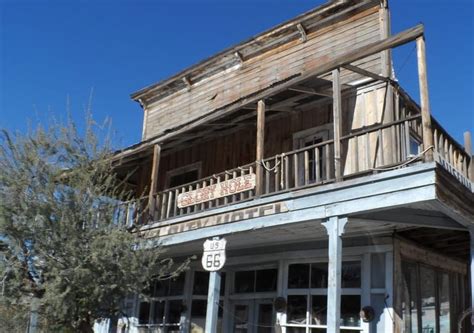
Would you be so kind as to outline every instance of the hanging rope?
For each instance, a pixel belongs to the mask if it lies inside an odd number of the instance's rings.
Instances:
[[[383,167],[371,168],[371,170],[376,171],[384,171],[397,169],[409,164],[417,160],[422,156],[428,151],[431,149],[434,149],[434,146],[430,146],[415,156],[400,164],[390,167]]]

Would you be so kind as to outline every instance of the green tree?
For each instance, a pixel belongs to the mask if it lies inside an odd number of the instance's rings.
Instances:
[[[89,332],[96,319],[121,316],[121,304],[128,295],[145,291],[152,278],[174,278],[186,268],[188,261],[177,264],[170,259],[164,258],[162,249],[136,249],[140,241],[138,234],[129,231],[117,221],[117,202],[131,199],[132,193],[126,188],[127,179],[119,179],[113,171],[110,145],[106,139],[99,143],[92,121],[88,121],[86,132],[82,137],[73,124],[62,125],[54,124],[46,128],[39,128],[26,135],[14,134],[4,131],[0,136],[0,239],[2,243],[3,260],[0,264],[0,309],[18,309],[17,316],[25,318],[33,298],[39,305],[38,312],[41,324],[46,331],[72,331]]]

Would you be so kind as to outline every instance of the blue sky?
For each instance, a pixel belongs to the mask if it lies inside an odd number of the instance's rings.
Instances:
[[[28,123],[47,122],[50,117],[64,118],[66,114],[66,100],[69,95],[72,117],[80,124],[84,118],[84,109],[93,88],[93,114],[96,119],[112,118],[118,146],[130,145],[140,140],[142,121],[142,109],[128,97],[132,92],[165,78],[225,48],[235,44],[325,2],[318,0],[240,0],[167,0],[65,1],[55,0],[0,0],[0,127],[25,132]],[[473,0],[392,0],[391,4],[392,20],[392,32],[396,33],[421,22],[426,26],[428,73],[432,113],[455,138],[462,143],[462,133],[466,130],[474,131],[473,99],[474,93],[474,80],[472,62],[474,58]],[[416,54],[413,43],[398,49],[395,53],[395,65],[401,84],[418,101]]]

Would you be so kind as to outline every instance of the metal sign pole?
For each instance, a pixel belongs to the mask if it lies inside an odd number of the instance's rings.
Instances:
[[[226,260],[225,250],[226,244],[226,240],[215,237],[211,240],[206,240],[203,245],[204,250],[202,260],[202,265],[204,269],[210,272],[209,279],[209,284],[207,306],[206,316],[205,333],[216,333],[217,331],[218,309],[219,305],[221,278],[221,273],[218,271],[223,268]]]
[[[213,272],[210,272],[209,285],[207,307],[206,316],[205,333],[217,333],[217,326],[218,312],[220,292],[221,278],[221,273],[217,271]]]

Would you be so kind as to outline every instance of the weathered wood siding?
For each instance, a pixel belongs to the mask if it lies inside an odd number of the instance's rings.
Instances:
[[[144,140],[162,133],[167,129],[173,128],[197,118],[204,114],[229,104],[275,83],[297,74],[304,74],[357,47],[363,46],[381,39],[382,34],[378,6],[374,6],[350,17],[309,34],[306,42],[295,40],[271,50],[259,56],[245,60],[242,66],[233,67],[194,84],[189,90],[183,89],[173,94],[158,100],[146,100]],[[356,63],[361,67],[377,73],[381,73],[381,55],[378,54]],[[359,75],[343,71],[342,83],[358,78]]]

